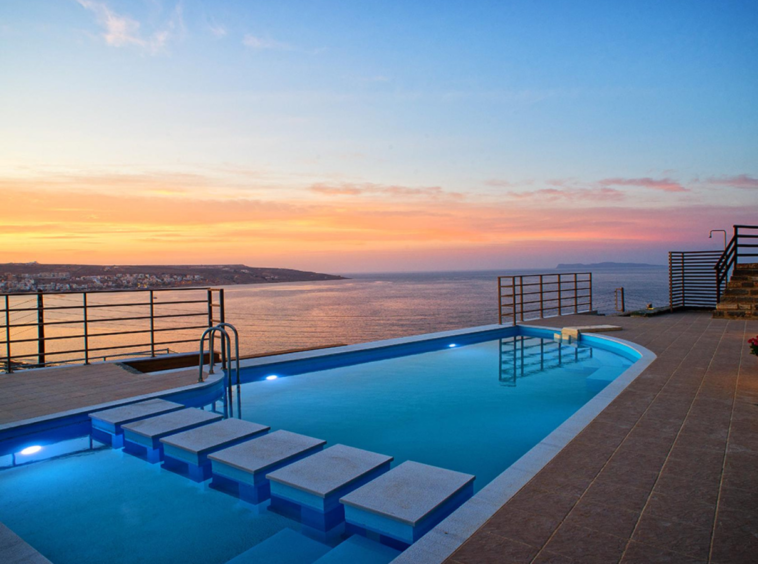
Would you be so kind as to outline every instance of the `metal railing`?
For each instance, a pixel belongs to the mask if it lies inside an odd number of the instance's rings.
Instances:
[[[740,263],[741,259],[751,259],[755,262],[758,257],[758,226],[742,225],[733,225],[734,232],[733,236],[720,256],[714,267],[716,271],[716,303],[720,302],[723,291],[729,278],[734,266]]]
[[[593,310],[592,272],[578,273],[538,274],[507,276],[498,276],[498,289],[499,323],[503,324],[505,320],[511,319],[513,324],[525,320],[588,312]]]
[[[674,251],[669,253],[669,302],[671,310],[682,308],[715,308],[717,301],[719,283],[714,269],[722,255],[722,251]]]
[[[0,294],[0,327],[4,329],[4,338],[0,343],[0,366],[4,365],[5,372],[11,372],[16,368],[35,368],[67,363],[88,363],[105,357],[155,355],[168,350],[167,346],[198,341],[197,337],[177,339],[177,332],[204,329],[225,320],[223,289],[196,287],[135,290],[75,291],[28,294]],[[195,293],[186,299],[169,298],[159,302],[158,297],[168,292]],[[125,336],[139,341],[131,343],[113,341]],[[77,344],[57,346],[52,350],[48,344],[73,343]],[[118,323],[118,330],[108,331],[109,324]],[[34,336],[26,336],[29,331],[36,332]],[[189,310],[176,307],[189,306]]]

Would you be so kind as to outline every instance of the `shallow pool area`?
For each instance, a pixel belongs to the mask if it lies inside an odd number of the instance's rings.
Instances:
[[[473,489],[479,491],[544,439],[635,363],[637,352],[599,337],[577,342],[558,341],[551,330],[509,328],[380,347],[358,347],[340,354],[324,353],[278,361],[257,361],[242,370],[243,385],[233,387],[230,402],[232,416],[327,441],[327,446],[342,444],[394,457],[393,468],[408,460],[476,476]],[[265,505],[255,508],[230,495],[124,452],[85,438],[69,438],[65,443],[45,444],[42,451],[28,455],[6,454],[0,460],[0,520],[54,563],[66,563],[111,562],[157,562],[174,561],[222,564],[288,529],[311,536],[296,520],[267,510]],[[319,539],[328,550],[347,539],[345,535]],[[224,400],[204,406],[206,410],[223,411]],[[277,562],[277,555],[255,561]],[[65,454],[67,445],[80,452]]]

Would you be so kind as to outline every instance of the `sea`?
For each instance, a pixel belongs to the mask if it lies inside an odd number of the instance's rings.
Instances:
[[[356,343],[498,323],[497,276],[514,274],[556,274],[558,270],[519,270],[510,271],[387,273],[345,273],[346,280],[229,286],[224,287],[226,321],[236,326],[240,334],[240,353],[244,355]],[[624,288],[626,309],[631,310],[668,304],[668,271],[666,267],[624,266],[593,269],[593,305],[602,315],[616,314],[616,288]],[[99,338],[90,337],[90,347],[102,348],[144,343],[147,337],[144,333],[112,336],[106,334],[130,330],[137,331],[147,328],[145,319],[113,322],[90,323],[90,333],[105,334]],[[114,307],[91,310],[91,317],[131,317],[146,314],[147,308],[118,306],[128,298],[123,294],[103,294],[89,301],[105,305],[112,303]],[[182,352],[197,351],[200,328],[179,332],[156,333],[158,342],[187,338],[188,342],[156,347],[159,352]],[[36,327],[30,326],[11,330],[12,341],[27,340],[14,345],[12,356],[37,352]],[[47,353],[82,349],[82,340],[73,338],[47,342]],[[123,350],[106,350],[91,354],[91,360],[116,359],[119,352],[144,356],[146,348],[137,347]],[[54,325],[47,328],[46,337],[82,334],[81,326]],[[81,311],[63,309],[46,311],[46,321],[81,318]],[[75,295],[46,298],[45,306],[81,304],[81,299]],[[163,327],[168,323],[198,324],[207,322],[207,317],[164,320]],[[31,311],[15,315],[13,322],[35,323],[37,313]],[[171,312],[196,312],[205,305],[170,305]],[[187,292],[159,293],[159,300],[186,299]],[[34,307],[33,296],[16,296],[13,301],[26,307]],[[78,354],[50,356],[46,360],[68,360],[82,357]],[[166,312],[156,306],[156,313]],[[34,362],[33,356],[23,361]]]

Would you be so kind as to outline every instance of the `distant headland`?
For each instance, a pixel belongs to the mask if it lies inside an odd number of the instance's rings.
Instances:
[[[251,267],[244,265],[113,265],[40,264],[36,262],[0,264],[0,292],[73,291],[150,289],[195,286],[212,286],[334,280],[345,279],[340,276],[291,269]]]
[[[581,263],[562,263],[557,265],[556,269],[598,268],[636,268],[640,267],[653,268],[664,268],[666,265],[659,265],[643,263],[629,263],[607,262],[601,262],[599,263],[591,263],[587,264]]]

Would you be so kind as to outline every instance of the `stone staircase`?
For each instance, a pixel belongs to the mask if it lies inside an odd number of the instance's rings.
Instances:
[[[736,265],[731,278],[728,283],[721,301],[713,313],[713,318],[732,319],[758,319],[758,263]]]

